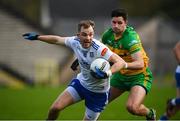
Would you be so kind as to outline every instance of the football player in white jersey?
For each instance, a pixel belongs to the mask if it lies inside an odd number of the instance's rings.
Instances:
[[[47,120],[53,120],[57,119],[59,114],[64,108],[80,101],[85,100],[85,104],[86,108],[85,114],[83,120],[97,120],[100,114],[100,113],[105,107],[108,102],[108,97],[110,85],[109,81],[109,77],[114,73],[125,67],[126,67],[126,62],[121,58],[110,50],[103,44],[97,40],[93,38],[94,34],[94,22],[90,20],[82,20],[78,25],[78,31],[77,36],[68,37],[64,37],[53,35],[39,35],[35,33],[31,32],[29,33],[25,33],[23,36],[25,39],[33,41],[34,40],[38,40],[49,43],[54,44],[64,44],[72,49],[78,59],[80,67],[80,72],[75,79],[72,80],[68,86],[59,96],[51,106],[49,111]],[[114,64],[111,67],[107,72],[103,72],[99,69],[98,68],[96,73],[91,73],[90,66],[91,62],[97,58],[99,58],[99,57],[103,58]]]
[[[160,117],[160,121],[163,121],[171,119],[179,110],[180,112],[180,39],[176,44],[174,48],[173,49],[174,54],[178,64],[175,71],[176,88],[176,96],[175,98],[169,99],[167,101],[167,105],[165,113]]]

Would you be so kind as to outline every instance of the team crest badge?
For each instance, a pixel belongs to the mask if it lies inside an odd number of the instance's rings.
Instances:
[[[92,52],[90,52],[90,57],[94,57],[94,53]]]

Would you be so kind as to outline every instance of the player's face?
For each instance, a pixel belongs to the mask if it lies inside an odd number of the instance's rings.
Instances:
[[[114,32],[114,33],[119,34],[123,33],[126,28],[127,22],[122,18],[124,17],[113,17],[111,21],[111,25]]]
[[[94,31],[92,27],[91,26],[88,28],[81,27],[81,30],[78,35],[79,36],[82,47],[86,49],[90,47],[91,45],[94,34]]]

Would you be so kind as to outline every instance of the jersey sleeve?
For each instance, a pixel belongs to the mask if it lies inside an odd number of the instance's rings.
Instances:
[[[73,43],[76,38],[74,37],[76,36],[71,36],[73,37],[67,37],[65,40],[65,45],[71,48],[73,47]]]
[[[103,44],[100,44],[100,47],[97,52],[97,56],[100,57],[105,58],[103,59],[109,60],[110,57],[113,53],[108,47]]]
[[[139,38],[138,35],[136,35],[137,37],[132,36],[128,37],[126,44],[126,48],[129,50],[130,54],[132,54],[136,52],[141,50],[141,43]]]

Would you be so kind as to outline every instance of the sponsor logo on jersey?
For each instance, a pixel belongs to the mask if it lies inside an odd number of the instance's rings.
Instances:
[[[82,58],[79,62],[82,66],[83,68],[88,69],[90,68],[90,64],[84,60]]]
[[[101,54],[103,57],[106,53],[108,49],[106,48],[104,48],[101,53]]]
[[[127,45],[130,46],[131,46],[138,43],[138,41],[137,40],[133,40]]]

